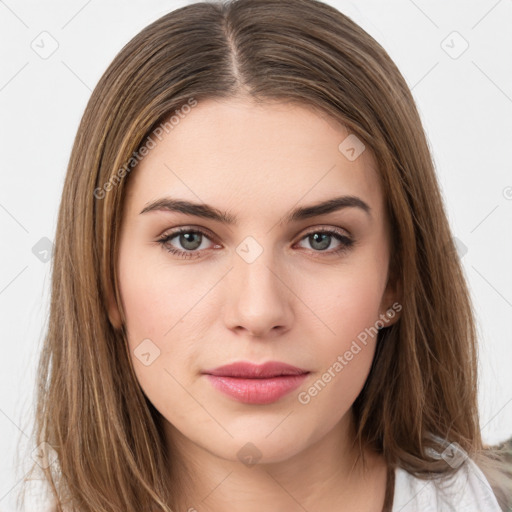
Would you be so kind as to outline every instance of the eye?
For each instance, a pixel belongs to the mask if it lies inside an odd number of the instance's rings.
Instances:
[[[204,246],[205,240],[209,240],[209,233],[199,229],[186,228],[180,228],[163,236],[158,241],[167,251],[179,257],[188,259],[200,256],[200,251],[209,248]],[[174,239],[177,239],[175,243],[182,247],[182,249],[178,248],[170,242]]]
[[[206,231],[195,228],[183,227],[166,234],[157,241],[164,249],[178,257],[186,259],[200,257],[202,251],[215,247],[221,247],[217,244],[209,248],[206,242],[212,236]],[[319,228],[306,234],[300,241],[307,241],[310,245],[311,250],[315,253],[324,253],[328,255],[333,255],[340,254],[349,250],[355,242],[352,239],[336,230]],[[338,245],[332,250],[333,242]]]
[[[320,252],[325,252],[328,254],[339,254],[349,250],[355,242],[352,239],[336,230],[328,229],[315,229],[317,230],[311,231],[302,238],[301,241],[306,240],[309,244],[312,250],[317,253]],[[338,243],[337,247],[333,250],[328,251],[327,249],[332,246],[333,242]]]

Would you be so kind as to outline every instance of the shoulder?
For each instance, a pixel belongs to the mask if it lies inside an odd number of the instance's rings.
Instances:
[[[417,478],[401,468],[395,469],[395,485],[392,512],[502,512],[490,485],[482,472],[474,462],[468,458],[452,475],[429,480]]]

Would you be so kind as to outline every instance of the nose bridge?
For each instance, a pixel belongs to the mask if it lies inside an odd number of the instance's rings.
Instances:
[[[285,275],[280,276],[281,267],[274,257],[274,252],[271,247],[266,247],[253,237],[247,237],[236,247],[236,252],[233,256],[233,269],[228,276],[228,315],[227,322],[233,329],[242,327],[256,335],[261,335],[277,326],[288,327],[291,317],[290,292],[285,284],[287,280]]]

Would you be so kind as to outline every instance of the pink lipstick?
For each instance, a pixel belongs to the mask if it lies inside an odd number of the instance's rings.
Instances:
[[[237,362],[201,372],[207,376],[213,387],[238,401],[249,404],[269,404],[276,401],[301,385],[309,373],[309,371],[276,361],[272,361],[259,365],[248,362]]]

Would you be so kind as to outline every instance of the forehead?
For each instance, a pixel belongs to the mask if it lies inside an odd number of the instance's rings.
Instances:
[[[372,210],[379,212],[382,207],[382,201],[378,173],[372,152],[367,146],[357,158],[347,158],[344,148],[348,133],[345,127],[324,113],[305,105],[278,103],[255,104],[249,100],[201,100],[187,115],[182,114],[172,130],[160,136],[161,141],[154,137],[156,144],[130,174],[127,201],[140,210],[149,202],[166,195],[223,206],[229,203],[230,209],[243,215],[261,214],[262,210],[280,210],[285,206],[325,199],[341,194],[359,196],[372,205]],[[355,147],[358,152],[362,149],[362,145]]]

